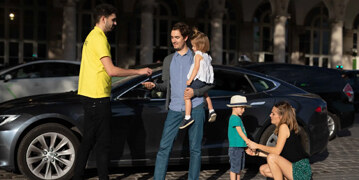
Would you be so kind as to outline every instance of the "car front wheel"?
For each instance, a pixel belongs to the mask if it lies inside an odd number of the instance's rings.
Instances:
[[[19,147],[17,159],[19,168],[21,172],[31,179],[37,179],[41,180],[48,179],[53,179],[66,180],[71,178],[73,174],[76,151],[79,145],[79,140],[73,133],[73,132],[64,126],[56,123],[47,123],[34,128],[25,135],[20,144]]]

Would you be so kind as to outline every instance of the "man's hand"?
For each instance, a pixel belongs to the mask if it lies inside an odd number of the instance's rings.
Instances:
[[[186,88],[184,92],[184,98],[189,99],[191,99],[194,95],[193,89],[191,88]]]
[[[138,74],[141,75],[145,75],[150,76],[152,73],[152,69],[151,69],[147,67],[146,68],[138,69]]]
[[[141,84],[146,88],[150,90],[154,88],[155,86],[156,85],[152,82],[145,82]]]

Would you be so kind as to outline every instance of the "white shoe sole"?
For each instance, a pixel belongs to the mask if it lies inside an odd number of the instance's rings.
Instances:
[[[217,115],[216,114],[212,114],[208,121],[208,122],[212,122],[216,121],[216,117]]]

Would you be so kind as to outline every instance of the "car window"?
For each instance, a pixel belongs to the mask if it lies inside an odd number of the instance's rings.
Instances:
[[[80,66],[75,64],[63,63],[37,63],[39,64],[34,64],[25,66],[11,71],[9,73],[12,77],[13,79],[38,78],[43,77],[41,78],[48,77],[57,77],[74,76],[78,76],[79,74]]]
[[[59,77],[74,76],[78,76],[79,74],[80,66],[75,64],[63,63],[45,63],[43,67],[42,77]]]
[[[39,78],[41,75],[41,71],[42,67],[38,64],[34,64],[26,66],[25,66],[14,70],[8,73],[11,74],[13,79],[17,79],[32,78]]]
[[[257,92],[261,92],[264,91],[269,90],[275,87],[275,84],[274,83],[270,81],[256,76],[248,75],[246,76],[249,78]]]
[[[210,90],[209,93],[210,96],[231,96],[237,94],[248,94],[253,93],[255,92],[251,85],[246,77],[246,75],[242,73],[231,71],[217,70],[216,69],[214,73],[215,75],[215,87]]]

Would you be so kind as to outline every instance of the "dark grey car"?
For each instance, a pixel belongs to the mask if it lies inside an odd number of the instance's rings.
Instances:
[[[328,126],[330,134],[329,139],[335,138],[336,134],[339,130],[347,128],[353,125],[355,111],[353,101],[354,103],[354,93],[351,85],[341,77],[341,72],[335,69],[324,68],[320,67],[293,64],[271,63],[259,63],[257,64],[247,65],[245,68],[265,74],[281,79],[309,92],[317,94],[327,102],[328,110]]]
[[[73,173],[73,166],[81,136],[83,119],[83,112],[80,101],[80,97],[73,92],[58,94],[34,96],[11,101],[0,104],[0,167],[10,171],[18,169],[31,179],[69,179]],[[264,144],[270,144],[274,142],[276,137],[272,134],[274,126],[270,122],[269,114],[275,102],[284,100],[289,101],[296,109],[298,122],[301,127],[302,142],[306,150],[310,155],[320,152],[326,148],[328,141],[328,131],[326,118],[327,114],[326,103],[315,95],[311,94],[282,81],[273,79],[254,72],[239,68],[222,66],[214,66],[216,86],[208,92],[218,114],[217,119],[213,124],[205,121],[202,152],[202,163],[228,163],[227,151],[228,147],[227,133],[228,119],[232,110],[226,106],[232,95],[239,94],[246,96],[252,108],[247,109],[243,117],[245,127],[249,137],[255,141]],[[161,70],[154,70],[153,76],[149,77],[143,76],[134,76],[122,79],[113,84],[111,100],[113,117],[111,122],[112,132],[111,166],[153,166],[158,148],[167,111],[164,106],[166,93],[153,90],[147,90],[142,87],[141,82],[150,81],[161,81]],[[170,164],[183,164],[189,161],[188,139],[186,131],[180,131],[173,146],[170,160]],[[88,167],[95,167],[94,158],[89,158]]]

